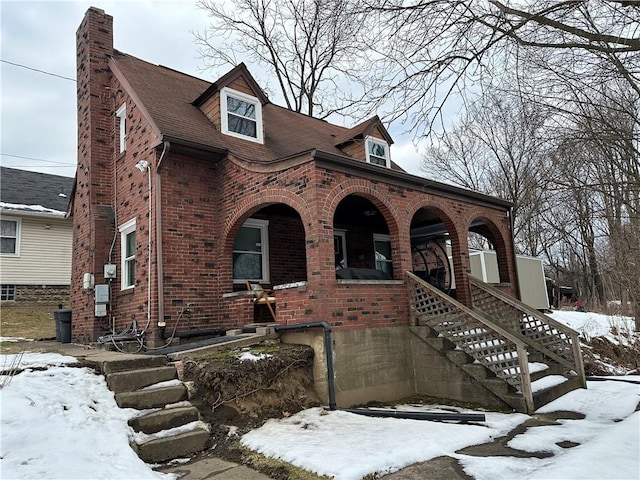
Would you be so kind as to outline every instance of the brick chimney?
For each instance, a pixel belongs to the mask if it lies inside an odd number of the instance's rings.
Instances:
[[[115,230],[112,201],[113,193],[114,131],[115,127],[113,98],[111,93],[112,77],[108,64],[109,58],[113,53],[113,18],[100,9],[91,6],[87,11],[83,20],[76,33],[77,47],[77,94],[78,150],[75,194],[73,201],[73,213],[74,232],[71,289],[72,323],[73,340],[80,342],[92,341],[105,332],[106,317],[95,317],[93,291],[83,289],[83,276],[87,273],[93,274],[96,284],[103,283],[103,265],[109,261],[109,251]]]

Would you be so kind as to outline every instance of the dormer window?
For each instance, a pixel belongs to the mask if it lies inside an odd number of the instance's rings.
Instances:
[[[366,137],[366,162],[389,168],[390,167],[389,150],[389,145],[385,141],[370,137]]]
[[[224,87],[221,91],[221,115],[222,133],[260,143],[263,143],[262,114],[260,101],[255,97]]]

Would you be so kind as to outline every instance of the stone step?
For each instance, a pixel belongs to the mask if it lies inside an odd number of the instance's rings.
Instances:
[[[117,372],[156,367],[166,366],[167,362],[167,357],[160,355],[156,356],[150,355],[139,355],[123,354],[118,360],[111,359],[100,364],[100,371],[105,375]]]
[[[175,366],[164,366],[132,370],[128,371],[117,372],[106,375],[108,388],[115,393],[134,391],[160,382],[177,379],[178,375]]]
[[[438,351],[443,352],[450,351],[455,349],[455,344],[443,337],[428,337],[424,340]]]
[[[185,456],[199,452],[206,449],[210,434],[206,429],[198,428],[188,432],[166,437],[154,439],[141,444],[132,444],[132,446],[142,460],[148,463],[157,463]]]
[[[170,404],[176,403],[187,399],[187,388],[182,384],[173,386],[154,389],[134,391],[135,392],[122,392],[115,395],[116,402],[120,408],[134,408],[139,410],[153,408],[160,408]]]
[[[467,373],[473,377],[478,380],[483,380],[489,378],[495,378],[495,374],[488,369],[482,365],[478,363],[470,363],[468,364],[461,365],[461,368]]]
[[[549,388],[535,392],[533,396],[535,409],[547,404],[571,391],[581,388],[582,386],[578,377],[572,376],[567,379],[567,381]]]
[[[462,365],[470,364],[474,361],[473,358],[461,350],[450,350],[446,351],[446,355],[449,360],[453,363],[459,366],[464,366]]]
[[[127,423],[136,431],[150,434],[184,425],[199,420],[199,414],[197,409],[192,406],[185,407],[167,408],[147,414],[130,419]]]

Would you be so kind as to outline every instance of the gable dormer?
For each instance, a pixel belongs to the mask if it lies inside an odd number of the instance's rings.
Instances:
[[[354,158],[387,168],[391,168],[390,146],[394,142],[378,116],[375,116],[370,119],[348,130],[342,138],[336,143],[336,147],[343,151],[346,154]]]
[[[263,144],[264,134],[262,109],[269,101],[243,63],[226,74],[213,84],[193,102],[219,130],[223,134]]]

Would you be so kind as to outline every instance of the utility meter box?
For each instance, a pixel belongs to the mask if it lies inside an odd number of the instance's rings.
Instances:
[[[98,317],[103,317],[107,315],[107,305],[103,303],[104,304],[100,304],[96,303],[95,306],[95,316]]]
[[[104,267],[104,278],[107,279],[114,279],[116,276],[116,265],[114,264],[105,264]]]
[[[94,289],[95,299],[95,304],[105,304],[109,303],[109,286],[105,284],[101,284],[99,285],[95,285]]]

